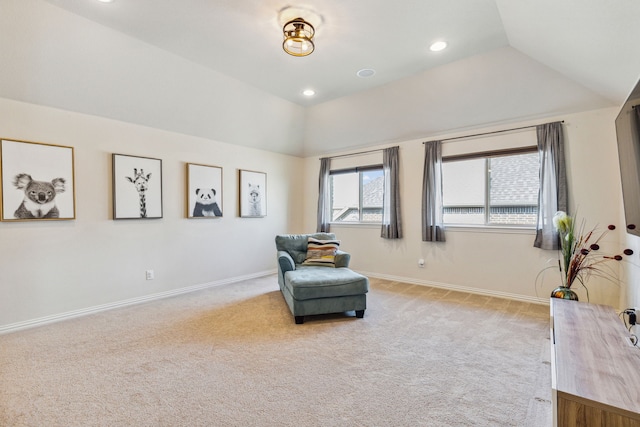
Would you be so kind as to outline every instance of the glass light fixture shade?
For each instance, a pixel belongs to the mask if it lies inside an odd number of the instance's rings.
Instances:
[[[438,41],[431,44],[430,49],[430,50],[434,52],[438,52],[443,50],[447,47],[447,43],[444,41]]]
[[[306,56],[312,53],[315,48],[313,40],[315,30],[313,26],[301,18],[296,18],[286,23],[283,28],[284,39],[283,44],[283,49],[289,54],[293,56]]]

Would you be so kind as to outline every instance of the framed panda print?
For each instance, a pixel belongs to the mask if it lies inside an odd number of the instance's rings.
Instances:
[[[0,187],[2,196],[0,200],[2,221],[65,220],[75,219],[74,149],[72,147],[25,141],[2,139],[0,143]]]
[[[187,218],[214,218],[223,216],[223,197],[222,168],[215,166],[187,163]]]
[[[265,217],[267,212],[267,190],[266,173],[244,170],[239,170],[239,204],[241,217]]]

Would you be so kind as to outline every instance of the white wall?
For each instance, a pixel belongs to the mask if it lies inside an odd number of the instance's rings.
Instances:
[[[515,120],[519,117],[530,118],[547,116],[572,111],[581,111],[613,106],[611,102],[511,47],[505,47],[427,70],[396,82],[386,84],[376,88],[309,107],[304,131],[305,151],[308,155],[356,148],[393,141],[406,141],[424,136],[447,132],[453,129],[473,129],[490,124]]]
[[[189,287],[226,281],[275,271],[274,236],[279,233],[301,231],[301,159],[298,158],[71,112],[64,111],[0,98],[0,137],[70,146],[74,146],[77,220],[66,221],[0,222],[0,329],[29,321]],[[115,153],[163,159],[163,218],[151,220],[112,220],[111,155]],[[186,161],[223,167],[223,217],[214,219],[186,219]],[[238,168],[267,172],[268,195],[267,216],[263,218],[239,218],[237,195]],[[146,269],[155,270],[155,280],[145,281]]]
[[[0,331],[31,321],[201,285],[214,284],[274,271],[273,236],[286,232],[306,232],[315,230],[318,165],[317,157],[302,159],[106,119],[8,100],[0,98],[0,137],[75,146],[77,220],[67,221],[0,222]],[[421,242],[420,207],[423,149],[421,142],[430,138],[400,142],[404,238],[395,242],[379,238],[379,227],[334,226],[344,248],[352,253],[352,267],[372,275],[421,284],[433,284],[531,300],[545,299],[556,282],[549,273],[547,282],[535,287],[536,275],[557,253],[532,248],[533,234],[467,231],[448,231],[446,243]],[[616,108],[551,118],[544,121],[564,120],[573,211],[577,206],[590,225],[623,222],[614,122]],[[163,159],[164,218],[156,220],[111,220],[111,152]],[[224,218],[202,220],[185,218],[185,162],[203,163],[223,167]],[[593,280],[589,284],[592,302],[621,306],[640,306],[639,270],[640,239],[620,233],[607,236],[607,246],[616,250],[626,244],[637,251],[632,260],[636,265],[623,271],[621,287]],[[237,218],[237,169],[259,170],[268,173],[268,211],[266,219]],[[144,271],[154,268],[156,280],[145,281]],[[419,257],[427,260],[424,270],[416,265]],[[533,124],[525,121],[508,127]],[[497,126],[476,131],[498,130]]]
[[[556,252],[533,249],[534,232],[447,231],[445,243],[429,243],[421,241],[420,205],[424,151],[422,142],[433,138],[428,136],[419,140],[400,142],[402,201],[404,238],[396,241],[381,239],[379,227],[338,225],[331,228],[342,241],[342,247],[352,253],[352,265],[355,269],[382,277],[394,278],[414,283],[456,287],[484,293],[515,296],[524,299],[547,299],[550,292],[559,282],[551,272],[545,275],[545,282],[536,287],[536,275],[552,260],[552,265],[557,259]],[[576,114],[474,130],[467,134],[529,125],[558,120],[564,120],[571,211],[578,207],[579,215],[587,218],[587,226],[621,224],[621,190],[614,123],[616,107]],[[318,157],[305,158],[306,183],[305,188],[304,224],[306,230],[314,230],[317,201]],[[627,293],[626,284],[619,286],[595,279],[589,282],[590,298],[592,302],[621,306],[620,296]],[[608,234],[606,241],[612,251],[619,251],[624,232]],[[425,258],[426,268],[418,268],[418,258]],[[458,134],[450,134],[437,136],[444,139]],[[586,294],[579,292],[581,299],[586,301]]]
[[[240,81],[64,10],[42,0],[1,0],[0,5],[0,62],[3,66],[0,82],[0,97],[110,118],[176,132],[257,148],[267,147],[273,152],[300,154],[305,112],[302,107],[259,90]]]

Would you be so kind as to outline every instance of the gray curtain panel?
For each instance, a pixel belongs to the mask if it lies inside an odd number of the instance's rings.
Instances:
[[[441,141],[430,141],[425,143],[425,152],[423,182],[422,207],[422,240],[432,242],[445,242],[445,237],[442,216],[442,164]]]
[[[538,210],[535,241],[533,246],[543,249],[555,250],[560,248],[559,237],[553,226],[553,217],[557,211],[568,211],[568,189],[566,171],[562,122],[554,122],[536,126],[537,136],[537,141],[540,163],[540,184],[538,202]]]
[[[399,146],[383,149],[384,192],[383,211],[383,217],[381,231],[381,238],[396,239],[402,238],[402,231],[401,210],[399,180]]]
[[[330,185],[329,181],[330,173],[330,158],[321,158],[319,178],[319,191],[317,217],[317,232],[329,232],[331,219],[329,210],[331,201],[330,196]]]

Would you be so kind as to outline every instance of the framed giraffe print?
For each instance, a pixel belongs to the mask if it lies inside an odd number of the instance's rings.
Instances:
[[[72,147],[17,140],[0,139],[0,191],[1,221],[64,220],[70,220],[75,219],[74,151]]]
[[[223,216],[222,171],[221,167],[187,163],[187,218],[214,218]]]
[[[252,217],[257,218],[266,216],[267,202],[267,191],[266,173],[244,170],[239,170],[239,205],[241,217]]]
[[[163,214],[162,191],[162,160],[153,158],[141,157],[113,153],[112,158],[113,200],[113,219],[153,219],[162,218]]]

